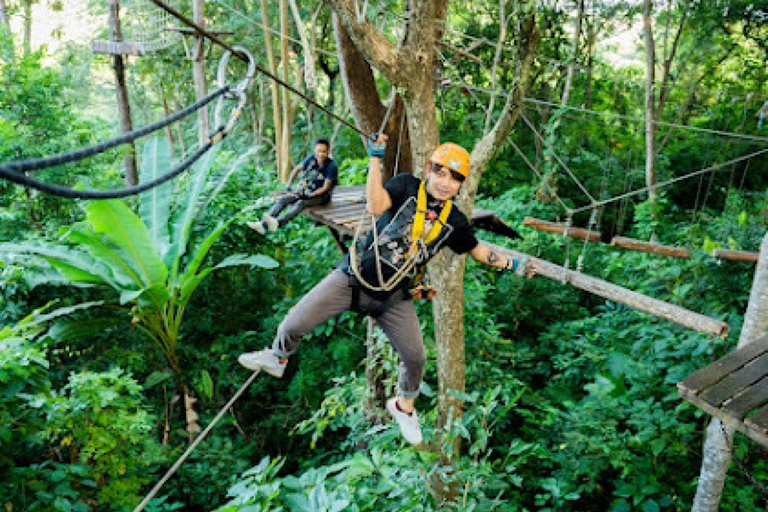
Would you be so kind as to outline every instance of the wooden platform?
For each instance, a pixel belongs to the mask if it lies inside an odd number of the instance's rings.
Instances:
[[[694,373],[678,384],[679,393],[684,399],[719,419],[727,425],[743,433],[755,441],[768,448],[768,334],[723,357],[712,364]]]
[[[365,223],[362,227],[361,234],[368,232],[371,227],[369,215],[363,215],[365,208],[364,185],[348,187],[336,187],[333,192],[332,201],[326,205],[306,208],[304,212],[310,219],[327,226],[334,232],[334,236],[338,241],[353,237],[358,225],[362,218]],[[490,210],[474,209],[471,221],[475,227],[500,234],[512,238],[520,238],[519,234],[499,218]]]

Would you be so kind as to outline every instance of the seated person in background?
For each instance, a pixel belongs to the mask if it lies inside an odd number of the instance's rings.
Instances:
[[[312,155],[308,156],[303,162],[292,170],[285,195],[279,198],[269,211],[264,214],[261,221],[255,222],[246,222],[247,226],[263,235],[268,231],[275,231],[297,216],[305,207],[326,204],[330,201],[333,188],[338,184],[338,167],[330,155],[330,142],[325,139],[318,139],[315,143]],[[290,187],[300,170],[302,174],[295,191]],[[287,206],[291,206],[285,213],[279,215]]]

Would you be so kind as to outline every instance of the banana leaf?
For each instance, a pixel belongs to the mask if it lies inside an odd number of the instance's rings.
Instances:
[[[116,289],[120,288],[109,268],[86,253],[69,247],[46,244],[18,243],[0,243],[0,254],[4,253],[36,256],[42,258],[55,267],[57,266],[69,275],[78,282],[95,283],[104,283]]]
[[[66,238],[84,248],[91,256],[104,263],[109,267],[115,277],[115,281],[124,289],[135,289],[143,286],[142,279],[125,260],[121,257],[113,246],[109,245],[100,237],[93,234],[73,229],[68,232]]]
[[[181,259],[188,249],[187,245],[189,241],[197,210],[200,196],[205,187],[209,171],[214,159],[216,151],[215,145],[195,164],[193,176],[187,194],[182,200],[180,207],[173,216],[171,227],[171,246],[166,257],[165,261],[174,276],[178,274]]]
[[[168,225],[173,187],[172,180],[142,193],[140,197],[139,213],[149,232],[150,238],[153,242],[161,259],[165,258],[170,247],[170,239]],[[142,183],[156,179],[168,171],[171,166],[170,149],[166,137],[154,137],[148,140],[144,148],[140,172],[140,179]]]
[[[160,283],[165,283],[168,273],[167,268],[159,256],[156,248],[150,238],[148,230],[141,220],[126,204],[119,200],[89,201],[86,210],[86,216],[96,232],[102,234],[113,243],[120,256],[140,277],[143,284],[147,287]]]

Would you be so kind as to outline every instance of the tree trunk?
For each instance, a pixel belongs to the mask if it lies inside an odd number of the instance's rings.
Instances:
[[[369,23],[358,23],[353,0],[329,0],[340,21],[359,50],[395,87],[403,90],[411,143],[414,174],[419,175],[439,141],[434,96],[434,65],[436,56],[437,28],[445,19],[447,4],[444,0],[414,0],[409,4],[410,22],[400,45],[396,47]],[[438,401],[439,427],[444,426],[445,420],[452,410],[455,417],[461,415],[461,404],[450,394],[450,390],[463,390],[465,386],[463,331],[463,275],[465,258],[444,251],[430,264],[429,273],[439,291],[433,306],[438,352]],[[530,64],[533,54],[530,50],[537,41],[534,17],[535,4],[531,1],[522,3],[520,9],[524,11],[523,34],[520,39],[522,61],[518,80],[493,130],[481,140],[473,153],[473,171],[463,188],[458,206],[466,213],[470,214],[480,177],[488,161],[505,139],[522,107],[523,96],[528,85]],[[443,459],[459,455],[456,449],[443,454]]]
[[[279,170],[280,180],[287,183],[292,167],[290,152],[291,144],[292,125],[291,118],[291,98],[288,91],[283,91],[282,98],[281,112],[282,116],[281,151],[281,167]],[[291,64],[290,59],[288,39],[289,33],[289,11],[288,0],[280,0],[280,19],[281,41],[281,54],[282,80],[287,83],[291,83],[290,74],[290,68]]]
[[[0,26],[4,27],[8,31],[9,35],[11,30],[6,0],[0,0]]]
[[[585,104],[585,109],[592,109],[593,95],[594,55],[595,45],[597,37],[597,30],[595,26],[598,20],[594,19],[589,25],[587,39],[587,58],[586,62],[587,72],[587,90]]]
[[[731,462],[732,454],[728,445],[732,445],[733,430],[721,424],[717,418],[713,418],[708,426],[703,451],[703,458],[698,485],[691,512],[717,512],[722,494],[726,473]],[[768,233],[761,242],[760,257],[757,264],[747,310],[737,348],[740,348],[766,334],[768,322]],[[723,434],[723,428],[726,432],[727,440]]]
[[[121,55],[115,54],[112,58],[112,65],[115,77],[116,95],[118,105],[121,131],[126,134],[132,130],[131,110],[126,81],[124,61]],[[124,178],[126,185],[131,186],[138,184],[138,176],[136,158],[136,149],[134,143],[130,143],[124,158]],[[120,0],[109,0],[109,17],[110,37],[111,41],[118,42],[122,41],[120,17]]]
[[[368,134],[379,131],[387,110],[379,98],[371,67],[356,47],[338,18],[333,16],[340,61],[340,68],[343,83],[357,126]],[[382,166],[382,176],[385,181],[393,176],[395,168],[412,171],[409,138],[407,130],[404,126],[401,135],[400,130],[405,112],[402,96],[396,94],[389,100],[394,103],[387,125],[383,129],[389,138]]]
[[[584,0],[576,0],[577,6],[577,15],[571,47],[572,53],[571,58],[569,61],[565,83],[561,100],[561,105],[567,106],[568,103],[579,52],[579,45],[584,13]]]
[[[652,0],[643,0],[643,29],[645,46],[646,70],[645,113],[645,142],[646,162],[645,167],[646,185],[649,189],[649,196],[652,206],[652,219],[657,219],[656,206],[658,199],[656,167],[656,153],[655,149],[656,129],[654,108],[655,104],[654,96],[655,82],[655,44],[653,36],[651,14]]]
[[[450,390],[465,391],[465,366],[463,320],[463,280],[466,258],[447,251],[442,251],[429,266],[430,277],[439,292],[434,301],[434,310],[439,385],[438,402],[438,427],[445,427],[450,417],[457,418],[463,414],[462,401],[451,394]],[[474,147],[472,151],[470,176],[464,184],[457,202],[460,210],[470,217],[472,211],[478,186],[487,165],[500,149],[523,108],[524,97],[530,84],[531,66],[538,42],[538,31],[535,19],[535,2],[518,2],[518,19],[522,18],[521,30],[517,44],[517,78],[497,123]],[[458,457],[460,450],[460,440],[456,439],[451,455]]]
[[[32,0],[24,0],[23,5],[24,18],[23,31],[23,54],[26,56],[31,53],[31,42],[32,20]]]
[[[282,148],[282,136],[281,91],[278,85],[274,80],[270,80],[274,133],[274,143],[277,175],[281,178],[281,171],[283,167],[282,157],[283,153]],[[277,64],[272,43],[272,38],[269,20],[269,15],[267,7],[267,0],[261,0],[262,27],[265,43],[268,63],[270,72],[273,76],[277,76],[278,72]]]
[[[205,38],[196,32],[192,37],[193,80],[197,100],[200,100],[207,95],[207,89],[205,73]],[[207,108],[202,108],[197,111],[198,122],[199,142],[201,146],[207,143],[209,136],[209,117]],[[193,0],[193,21],[200,27],[205,28],[204,0]]]
[[[654,95],[656,76],[656,47],[653,38],[653,29],[651,21],[651,12],[653,0],[643,0],[643,38],[645,42],[645,183],[648,188],[648,194],[652,208],[652,218],[656,220],[656,205],[658,201],[658,191],[656,187],[657,180],[656,175],[656,117],[654,113],[655,100]]]

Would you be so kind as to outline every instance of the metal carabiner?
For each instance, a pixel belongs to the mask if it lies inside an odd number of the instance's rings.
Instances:
[[[230,88],[228,92],[218,98],[214,113],[214,124],[217,128],[217,133],[214,137],[213,143],[219,142],[230,131],[234,124],[241,114],[244,106],[247,99],[245,94],[255,75],[256,62],[250,52],[241,46],[237,46],[232,49],[248,57],[248,68],[245,76],[234,88]],[[228,49],[220,59],[217,71],[217,85],[221,88],[226,86],[226,71],[229,60],[233,52]],[[237,104],[231,110],[225,126],[221,120],[225,98],[238,100]]]

